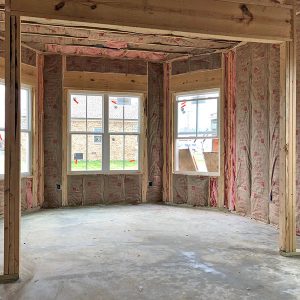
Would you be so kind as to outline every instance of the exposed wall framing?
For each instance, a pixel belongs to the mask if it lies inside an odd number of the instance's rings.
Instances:
[[[295,92],[296,84],[295,75],[294,10],[289,0],[279,4],[269,0],[262,1],[248,0],[246,4],[236,0],[212,0],[209,7],[205,0],[192,0],[186,3],[180,0],[166,1],[151,0],[147,5],[131,0],[120,3],[103,3],[96,0],[91,7],[84,5],[79,1],[62,1],[54,4],[52,0],[6,0],[6,69],[5,73],[6,85],[6,114],[7,118],[5,131],[7,136],[5,166],[5,264],[4,275],[1,280],[19,278],[20,206],[20,111],[21,37],[20,15],[29,20],[33,17],[51,18],[68,20],[75,25],[79,21],[88,26],[92,21],[96,25],[100,23],[116,29],[125,26],[145,32],[150,28],[165,34],[174,33],[188,37],[204,37],[233,40],[286,43],[281,47],[281,102],[280,161],[281,249],[284,253],[295,253],[295,149],[296,127],[295,123],[296,101]],[[172,128],[170,83],[171,69],[170,63],[164,64],[164,157],[163,180],[163,199],[169,202],[172,197]],[[46,119],[61,114],[62,78],[62,67],[61,56],[45,57],[45,95],[50,95],[53,106],[44,109]],[[57,119],[56,135],[52,137],[44,124],[45,133],[44,142],[61,143],[61,121]],[[61,195],[53,190],[54,179],[48,175],[50,186],[45,181],[45,196],[54,197],[61,203]],[[61,159],[54,158],[52,170],[50,164],[45,164],[45,172],[50,175],[52,171],[61,178]],[[123,185],[124,180],[117,176],[107,178],[109,187],[115,184]],[[45,146],[45,159],[48,154],[49,162],[57,153],[49,153]],[[110,191],[107,196],[115,198],[119,196]],[[51,88],[56,91],[51,96]],[[178,22],[179,13],[181,22]]]

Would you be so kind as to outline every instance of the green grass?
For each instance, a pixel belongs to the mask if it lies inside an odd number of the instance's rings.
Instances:
[[[98,171],[102,169],[102,162],[99,160],[94,160],[90,161],[87,161],[87,170],[90,171]],[[77,165],[73,160],[72,163],[71,170],[74,171],[85,171],[86,169],[86,161],[82,160],[81,160],[77,162]],[[110,170],[123,170],[123,161],[121,160],[114,160],[110,161]],[[125,161],[125,170],[137,170],[138,168],[138,162],[136,161],[132,162],[128,161]]]

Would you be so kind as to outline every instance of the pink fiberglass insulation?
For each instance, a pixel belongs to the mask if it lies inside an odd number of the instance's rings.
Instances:
[[[82,175],[68,176],[68,205],[72,206],[83,205],[103,204],[124,203],[136,203],[141,202],[141,190],[142,186],[141,175],[106,175],[101,174],[97,175]]]
[[[236,56],[234,51],[230,51],[230,52],[224,55],[225,65],[225,94],[224,121],[224,138],[225,146],[224,150],[225,172],[226,176],[224,177],[225,197],[224,202],[225,206],[231,210],[235,210],[236,200],[236,133]]]
[[[269,219],[270,223],[274,224],[278,224],[279,220],[279,132],[280,98],[280,85],[278,84],[280,81],[280,62],[279,47],[275,45],[270,46],[269,59],[269,92],[270,96],[269,111],[269,139],[270,143],[269,170],[269,192],[270,196],[269,201]]]
[[[218,181],[216,177],[212,177],[211,176],[209,185],[210,183],[209,189],[210,187],[210,191],[209,196],[210,194],[209,205],[212,207],[217,207],[218,199]]]
[[[236,55],[236,72],[238,75],[236,81],[237,88],[236,89],[236,149],[237,156],[236,167],[237,176],[236,185],[236,199],[235,208],[237,212],[246,215],[250,214],[251,208],[250,202],[251,194],[251,171],[250,148],[250,142],[251,138],[250,134],[251,124],[251,106],[250,97],[251,61],[250,48],[247,44],[246,46],[239,48]]]
[[[173,174],[173,203],[178,204],[186,204],[194,206],[207,206],[209,199],[209,177],[205,177],[199,176],[189,175]]]
[[[262,221],[278,225],[279,219],[279,119],[280,85],[280,58],[279,47],[275,45],[267,45],[252,43],[240,47],[236,51],[236,71],[238,75],[236,81],[236,116],[237,120],[236,135],[236,147],[237,163],[236,167],[237,177],[236,181],[237,187],[237,191],[236,204],[235,208],[238,213],[249,216]],[[296,209],[297,219],[297,233],[300,234],[300,219],[299,215],[300,211],[300,141],[299,137],[300,119],[300,103],[298,100],[297,105],[297,205]],[[300,89],[297,89],[298,94]]]
[[[269,107],[270,99],[268,82],[269,80],[269,67],[268,63],[269,59],[270,46],[262,44],[255,45],[251,44],[251,66],[250,89],[251,126],[250,127],[250,156],[251,166],[250,164],[251,179],[250,194],[251,216],[256,219],[268,222],[269,216],[269,155],[270,151],[269,134]]]

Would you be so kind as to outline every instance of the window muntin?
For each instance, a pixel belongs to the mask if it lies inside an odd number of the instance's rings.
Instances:
[[[139,163],[140,151],[140,121],[141,117],[140,108],[141,97],[133,95],[98,94],[87,92],[71,92],[69,97],[70,109],[69,127],[70,141],[70,156],[69,171],[74,172],[90,172],[97,173],[115,171],[139,171],[140,167]]]
[[[176,96],[175,109],[175,152],[175,165],[175,172],[210,174],[218,175],[219,171],[219,90],[196,92],[192,94],[180,95]]]
[[[27,87],[22,87],[21,92],[21,148],[21,173],[24,175],[31,175],[31,167],[32,129],[32,120],[31,113],[32,109],[31,88]],[[4,175],[5,151],[5,84],[0,82],[0,176]]]
[[[93,142],[98,138],[100,142],[103,132],[103,94],[92,94],[72,93],[70,96],[70,118],[69,127],[70,131],[71,165],[70,167],[71,171],[102,171],[102,142],[98,143]],[[94,131],[96,127],[98,131]]]

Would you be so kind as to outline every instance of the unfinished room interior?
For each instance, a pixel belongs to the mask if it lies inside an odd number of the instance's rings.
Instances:
[[[62,0],[0,0],[0,299],[130,299],[300,299],[300,1],[288,0]]]

